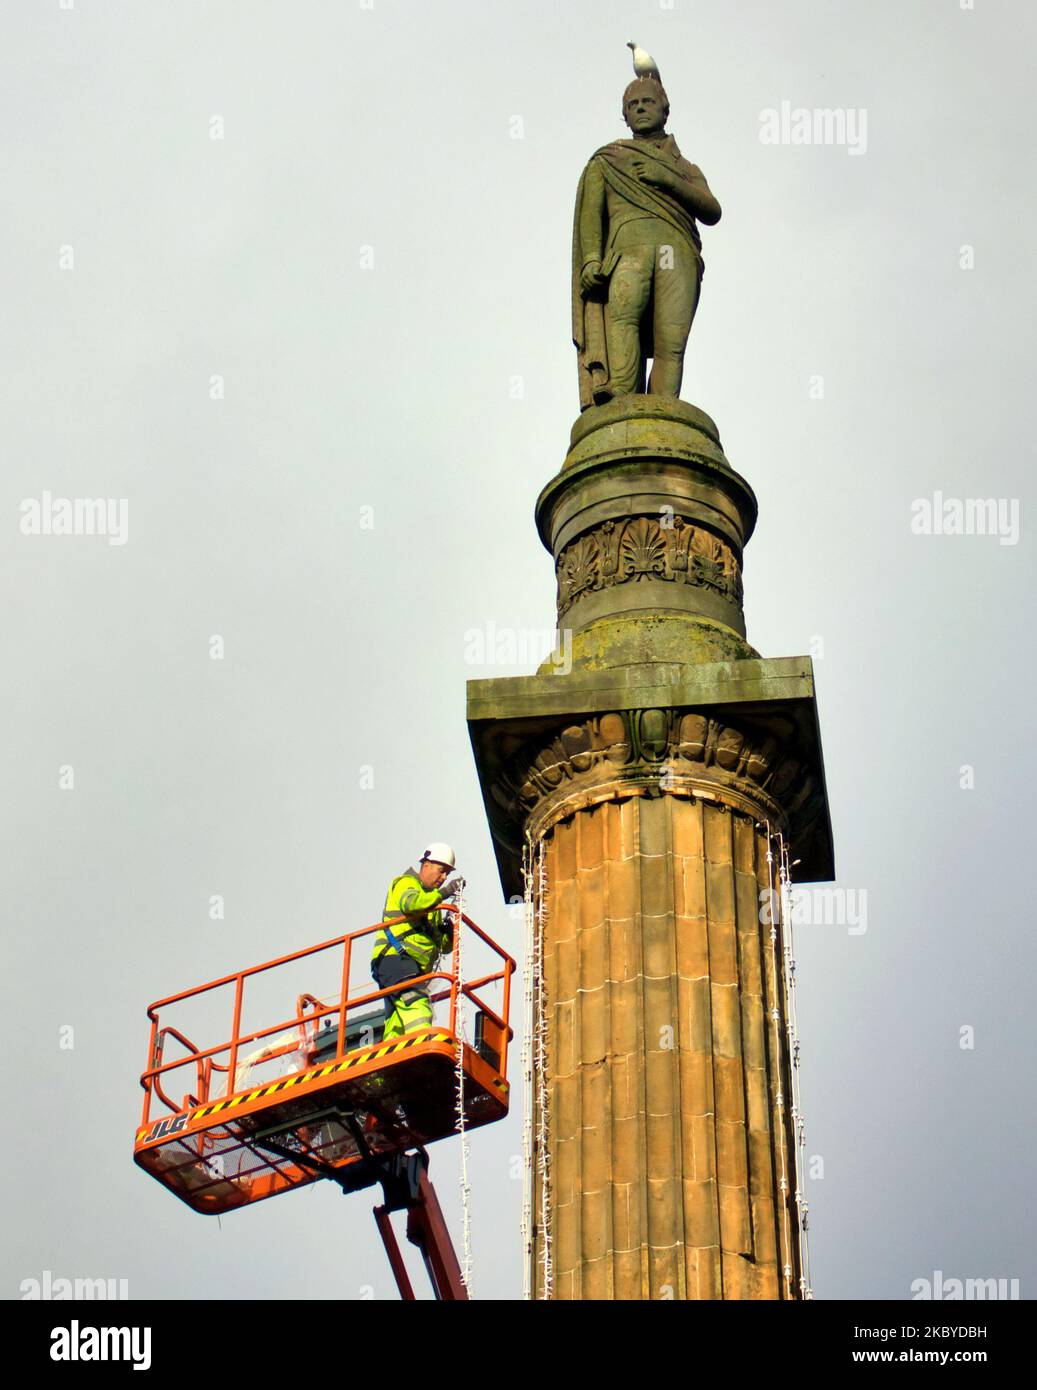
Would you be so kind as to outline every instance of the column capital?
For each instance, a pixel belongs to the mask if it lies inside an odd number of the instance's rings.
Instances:
[[[800,861],[795,877],[804,882],[834,878],[834,861],[810,658],[746,660],[677,668],[644,667],[468,682],[468,726],[506,899],[522,893],[521,846],[527,831],[539,836],[558,820],[598,801],[642,795],[700,796],[775,822],[788,834]]]

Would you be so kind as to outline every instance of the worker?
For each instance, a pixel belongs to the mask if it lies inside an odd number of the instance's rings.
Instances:
[[[458,874],[446,881],[451,870],[456,867],[454,853],[449,845],[437,841],[427,846],[415,871],[412,867],[391,882],[382,916],[386,925],[375,936],[372,957],[372,974],[381,990],[435,970],[441,955],[453,948],[452,914],[437,910],[441,903],[455,899],[465,882]],[[386,1021],[383,1037],[387,1039],[432,1024],[433,1014],[428,982],[384,997]]]

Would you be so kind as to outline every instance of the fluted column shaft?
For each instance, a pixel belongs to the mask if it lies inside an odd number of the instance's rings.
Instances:
[[[798,1265],[788,1113],[790,1091],[780,967],[781,941],[772,949],[769,921],[761,921],[761,893],[773,887],[765,827],[743,810],[697,797],[664,794],[599,801],[554,824],[545,834],[544,972],[553,1297],[565,1299],[769,1299],[787,1296],[783,1264],[792,1265],[792,1295],[798,1294]],[[542,1295],[543,1236],[536,1232],[537,1292]]]

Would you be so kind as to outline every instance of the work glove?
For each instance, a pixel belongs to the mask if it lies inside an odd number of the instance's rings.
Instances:
[[[465,887],[465,880],[461,875],[456,875],[448,880],[440,890],[441,896],[444,901],[450,900],[456,897],[458,893]]]

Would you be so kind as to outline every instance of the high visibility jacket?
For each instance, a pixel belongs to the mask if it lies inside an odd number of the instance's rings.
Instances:
[[[452,924],[448,916],[434,908],[444,900],[438,891],[424,889],[415,870],[410,869],[394,879],[387,894],[382,920],[389,922],[393,935],[405,953],[413,958],[425,973],[432,969],[439,956],[452,948],[453,940]],[[385,954],[397,955],[396,949],[384,930],[375,934],[372,958],[373,965]]]

